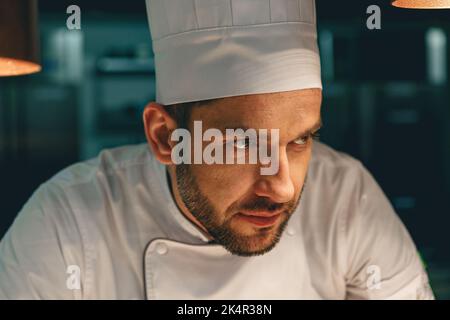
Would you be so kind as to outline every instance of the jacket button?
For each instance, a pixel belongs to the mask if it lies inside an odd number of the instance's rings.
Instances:
[[[168,252],[168,248],[166,244],[162,243],[158,243],[156,247],[156,252],[161,255],[164,255]]]
[[[295,235],[295,230],[293,229],[288,229],[287,232],[287,234],[291,236]]]

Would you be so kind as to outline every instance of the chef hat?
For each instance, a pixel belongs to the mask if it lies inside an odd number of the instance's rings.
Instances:
[[[155,57],[156,83],[156,101],[165,105],[249,94],[278,92],[309,88],[322,88],[320,73],[320,61],[317,43],[315,0],[146,0]]]

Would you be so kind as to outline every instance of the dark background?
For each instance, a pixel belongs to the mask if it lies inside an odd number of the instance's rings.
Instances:
[[[361,160],[380,184],[413,237],[424,260],[437,298],[450,299],[450,137],[449,56],[450,10],[408,10],[390,7],[389,1],[351,1],[317,0],[319,45],[321,49],[324,89],[322,141]],[[145,141],[141,120],[141,113],[147,101],[154,99],[154,78],[151,46],[144,1],[67,1],[39,0],[43,72],[35,75],[0,79],[0,237],[4,234],[16,215],[35,189],[57,172],[72,163],[93,157],[103,148]],[[81,7],[82,27],[80,31],[69,31],[66,27],[66,8],[73,3]],[[366,8],[372,4],[380,5],[382,20],[381,30],[368,30]]]

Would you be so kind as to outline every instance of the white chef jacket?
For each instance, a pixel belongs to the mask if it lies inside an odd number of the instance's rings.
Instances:
[[[308,179],[300,204],[290,220],[277,246],[267,254],[254,257],[241,257],[232,255],[219,245],[212,243],[179,210],[170,192],[165,166],[156,161],[147,144],[132,145],[103,150],[96,158],[75,164],[63,170],[39,187],[24,206],[0,244],[0,299],[430,299],[434,298],[415,246],[408,233],[378,185],[360,162],[315,141],[308,171]]]

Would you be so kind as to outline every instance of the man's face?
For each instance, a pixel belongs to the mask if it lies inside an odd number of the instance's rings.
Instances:
[[[260,175],[261,164],[193,164],[173,165],[178,193],[189,213],[201,224],[216,241],[232,253],[243,256],[259,255],[268,252],[277,244],[285,226],[298,205],[305,182],[308,164],[311,156],[312,135],[320,125],[321,89],[309,89],[277,93],[240,96],[221,99],[210,105],[193,108],[191,116],[191,133],[193,121],[202,121],[202,129],[217,128],[224,133],[227,128],[245,128],[262,129],[279,129],[279,171],[273,175]]]

